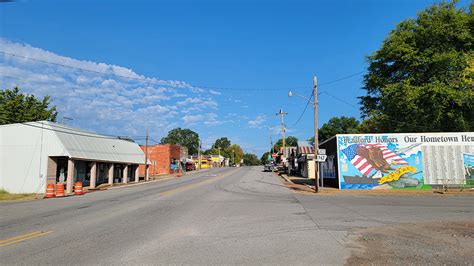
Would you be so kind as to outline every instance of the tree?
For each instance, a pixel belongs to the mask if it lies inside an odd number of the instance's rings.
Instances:
[[[231,159],[230,163],[233,164],[240,164],[240,163],[243,158],[244,153],[242,149],[239,145],[235,144],[234,144],[230,146],[225,151],[229,153]]]
[[[169,131],[167,136],[162,138],[161,140],[161,144],[177,144],[188,148],[188,153],[191,154],[196,154],[198,153],[199,145],[199,135],[195,132],[189,129],[186,129],[176,128]]]
[[[343,116],[339,117],[335,117],[331,118],[328,122],[324,123],[320,129],[319,127],[318,135],[318,139],[320,143],[328,139],[337,134],[352,134],[359,133],[359,127],[360,123],[357,119],[353,117],[348,117]],[[307,140],[310,142],[314,142],[314,136]]]
[[[456,7],[454,1],[449,3],[443,2],[432,6],[418,14],[417,18],[403,21],[387,37],[380,48],[367,58],[369,64],[368,72],[364,77],[366,96],[360,97],[362,106],[361,111],[365,120],[361,126],[361,131],[383,132],[468,131],[474,131],[474,3],[470,7],[470,12]]]
[[[226,149],[231,146],[231,141],[226,137],[222,137],[218,139],[217,139],[213,145],[212,146],[213,149],[218,149],[220,148],[222,150]]]
[[[269,152],[265,152],[262,156],[260,160],[261,164],[264,165],[270,162],[272,160],[269,160],[269,156],[271,159],[271,155],[273,155]]]
[[[297,138],[293,136],[288,136],[290,137],[285,138],[285,146],[288,147],[297,146],[298,139]],[[282,143],[282,139],[279,139],[274,145],[274,151],[278,153],[283,144]]]
[[[209,154],[219,154],[220,152],[220,155],[225,157],[226,158],[230,158],[229,148],[231,145],[231,141],[226,137],[222,137],[218,139],[217,139],[210,149],[209,150]]]
[[[245,153],[243,156],[244,164],[247,165],[252,166],[256,165],[260,165],[260,161],[257,156],[257,155],[249,153]]]
[[[0,91],[0,125],[7,124],[28,122],[45,120],[55,122],[57,115],[56,106],[50,107],[51,101],[50,97],[46,96],[41,100],[37,99],[34,95],[23,94],[17,86],[13,90],[8,89]]]

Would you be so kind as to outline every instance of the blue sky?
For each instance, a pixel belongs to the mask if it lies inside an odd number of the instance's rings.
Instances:
[[[0,50],[9,54],[0,54],[0,84],[2,88],[18,85],[26,92],[40,96],[51,95],[60,112],[59,119],[63,116],[74,118],[68,124],[102,133],[118,135],[143,136],[147,126],[152,138],[157,141],[175,126],[191,128],[200,134],[206,148],[218,137],[226,136],[249,152],[261,154],[269,147],[269,132],[277,140],[279,119],[275,115],[280,108],[289,113],[285,118],[288,128],[287,134],[306,139],[313,134],[313,113],[310,106],[298,124],[294,125],[307,102],[299,97],[288,98],[287,89],[292,88],[298,93],[309,95],[312,84],[312,76],[317,74],[321,91],[329,92],[320,96],[320,126],[331,117],[343,115],[359,117],[357,96],[362,95],[362,74],[327,85],[323,84],[367,69],[365,57],[377,49],[396,24],[435,2],[421,0],[299,1],[117,1],[37,1],[31,0],[0,4]],[[470,1],[459,1],[458,6],[467,6]],[[48,64],[30,59],[38,59],[56,64]],[[128,79],[119,76],[134,77]]]

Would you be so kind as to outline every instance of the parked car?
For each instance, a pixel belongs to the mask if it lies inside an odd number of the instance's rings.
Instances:
[[[190,162],[186,163],[186,171],[191,171],[195,170],[195,164],[193,163],[188,163]]]
[[[270,164],[266,164],[265,166],[264,164],[264,172],[270,172],[274,171],[275,168],[274,165]]]

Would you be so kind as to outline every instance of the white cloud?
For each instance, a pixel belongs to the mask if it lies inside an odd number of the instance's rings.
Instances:
[[[266,120],[266,116],[264,115],[258,115],[255,119],[248,121],[248,126],[251,128],[256,128],[261,127],[261,126]]]
[[[216,95],[220,95],[223,93],[210,89],[212,90],[209,90],[210,93]]]
[[[4,89],[19,86],[23,92],[32,94],[38,97],[50,95],[59,112],[58,121],[62,116],[73,117],[72,125],[106,134],[123,135],[144,135],[145,127],[149,127],[151,134],[157,138],[165,134],[173,127],[191,124],[203,121],[200,125],[207,126],[212,126],[220,123],[216,113],[218,105],[211,95],[217,95],[192,86],[184,81],[170,80],[162,80],[152,77],[148,77],[135,73],[132,69],[115,65],[65,57],[46,50],[0,38],[0,75],[0,83]],[[184,117],[180,117],[181,112],[189,112]],[[192,113],[197,111],[202,118],[197,117]],[[45,63],[40,61],[52,62]]]
[[[188,115],[184,115],[182,119],[185,125],[189,126],[198,124],[202,124],[211,126],[218,125],[224,123],[224,121],[218,119],[218,115],[214,113],[205,113],[207,114]]]
[[[186,106],[193,105],[197,107],[207,108],[211,108],[216,109],[218,106],[217,102],[210,98],[203,98],[198,97],[194,98],[186,98],[185,100],[177,102],[176,105],[179,106]]]

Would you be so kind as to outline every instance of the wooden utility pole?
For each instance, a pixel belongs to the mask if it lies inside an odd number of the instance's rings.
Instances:
[[[200,152],[201,148],[201,141],[199,138],[199,142],[198,155],[198,166],[200,170],[201,168],[202,160]]]
[[[145,152],[145,180],[148,181],[149,179],[148,166],[147,162],[148,164],[148,151],[147,153],[148,147],[148,128],[146,128],[146,135]]]
[[[314,150],[315,156],[314,160],[315,164],[315,170],[316,174],[315,179],[315,193],[319,193],[319,163],[317,160],[319,146],[318,135],[318,103],[317,82],[317,78],[315,75],[313,78],[313,94],[314,100],[313,104],[314,110]]]
[[[285,129],[284,120],[284,116],[288,114],[289,113],[283,112],[282,108],[281,110],[280,108],[279,113],[276,113],[277,117],[279,114],[281,118],[281,123],[282,129],[281,127],[282,135],[282,144],[283,150],[284,152],[285,146]]]
[[[272,134],[270,127],[269,129],[269,133],[270,145],[271,145],[270,149],[270,153],[273,154],[273,145],[272,136],[271,132]]]

